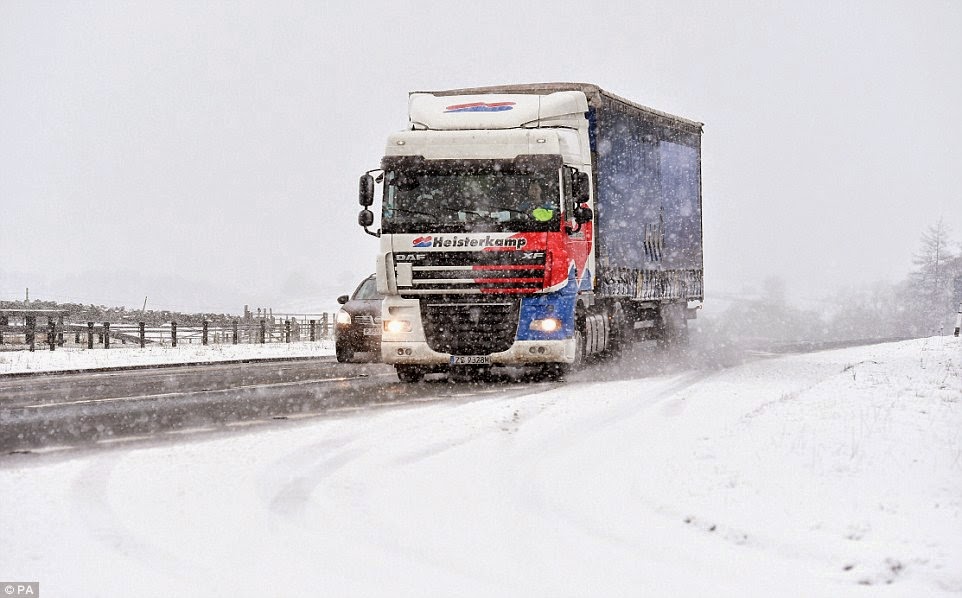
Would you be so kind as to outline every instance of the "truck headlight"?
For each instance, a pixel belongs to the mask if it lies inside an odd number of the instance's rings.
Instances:
[[[392,319],[390,320],[385,320],[383,324],[384,331],[390,333],[402,333],[411,332],[412,326],[410,321]]]
[[[342,309],[337,312],[336,319],[336,323],[339,325],[349,325],[352,323],[352,319],[351,315],[347,312]]]
[[[557,331],[561,329],[561,322],[556,318],[545,318],[541,319],[533,320],[530,325],[530,329],[535,331],[548,332],[548,333]]]

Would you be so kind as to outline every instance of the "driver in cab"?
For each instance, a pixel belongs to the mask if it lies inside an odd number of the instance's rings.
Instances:
[[[532,181],[529,185],[526,198],[521,202],[520,207],[526,214],[530,214],[536,221],[543,222],[549,221],[555,215],[550,202],[544,199],[541,185],[536,181]]]

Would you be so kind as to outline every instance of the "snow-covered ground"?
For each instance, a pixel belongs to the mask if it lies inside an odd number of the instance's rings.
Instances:
[[[333,340],[312,342],[218,345],[183,344],[177,347],[148,346],[144,348],[125,346],[108,349],[63,348],[52,351],[39,349],[33,352],[22,350],[0,352],[0,374],[28,372],[44,372],[68,370],[187,363],[258,359],[323,356],[334,354]]]
[[[926,596],[962,594],[962,342],[954,338],[920,340],[751,361],[736,367],[610,382],[533,386],[534,394],[465,388],[464,397],[403,407],[348,412],[180,444],[121,446],[68,457],[17,455],[0,458],[0,579],[39,580],[45,595],[170,596]]]

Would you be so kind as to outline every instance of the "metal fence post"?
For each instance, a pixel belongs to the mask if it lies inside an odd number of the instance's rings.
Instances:
[[[4,332],[3,327],[9,326],[9,320],[8,316],[4,315],[0,315],[0,345],[4,344],[3,334]]]
[[[266,320],[262,319],[260,322],[260,343],[263,344],[266,342]]]
[[[285,322],[285,342],[289,344],[291,341],[291,322],[288,318]]]
[[[25,340],[28,345],[31,352],[35,351],[36,321],[36,316],[28,315],[25,318]]]
[[[232,344],[237,345],[239,338],[238,325],[238,321],[234,320],[232,323],[232,334],[233,332],[232,340]]]
[[[203,320],[202,325],[202,345],[207,346],[208,344],[208,337],[209,323],[207,320]]]
[[[49,344],[49,350],[54,352],[56,345],[56,325],[53,318],[48,318],[48,324],[47,341]]]
[[[92,321],[88,321],[87,326],[88,324],[88,328],[87,349],[93,349],[93,345],[94,343],[93,339],[94,333],[94,329],[93,331],[94,324]]]
[[[60,347],[64,347],[64,317],[61,313],[58,317],[57,324],[58,331],[57,332],[57,343]]]
[[[959,305],[956,322],[954,330],[954,336],[959,338],[960,334],[960,329],[962,329],[962,302],[960,302]]]
[[[139,322],[138,327],[139,327],[140,347],[145,349],[145,322]]]
[[[177,347],[177,323],[173,321],[171,323],[171,331],[172,347]]]
[[[329,330],[328,314],[323,312],[321,322],[321,336],[325,338],[328,336]]]
[[[310,321],[310,341],[315,343],[316,339],[316,330],[315,328],[316,324],[316,320],[312,319]]]
[[[110,326],[110,322],[103,322],[103,328],[104,348],[109,350],[110,345],[109,330]]]

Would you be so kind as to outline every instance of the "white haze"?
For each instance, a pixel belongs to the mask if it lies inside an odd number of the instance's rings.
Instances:
[[[0,300],[22,299],[27,286],[34,298],[134,306],[186,310],[240,311],[243,305],[323,310],[372,268],[376,242],[355,225],[357,176],[378,165],[386,134],[405,126],[406,91],[502,83],[564,80],[593,82],[635,101],[706,123],[703,153],[707,303],[760,287],[769,276],[784,278],[792,298],[817,299],[840,286],[904,277],[922,230],[939,219],[962,233],[962,117],[962,4],[952,1],[767,3],[621,2],[597,4],[534,1],[445,4],[421,2],[283,3],[103,2],[66,3],[10,2],[0,3]]]

